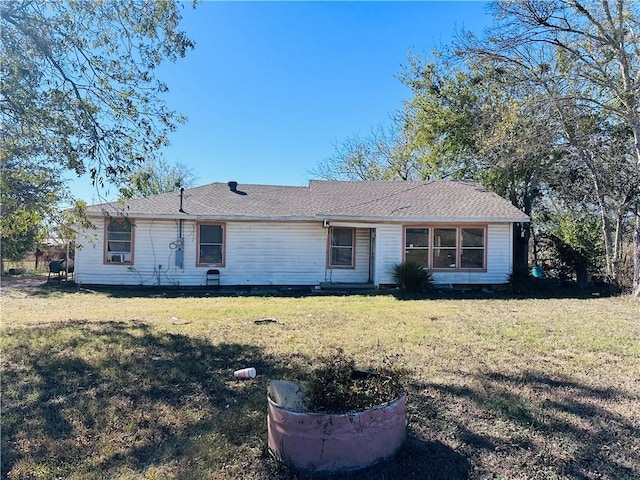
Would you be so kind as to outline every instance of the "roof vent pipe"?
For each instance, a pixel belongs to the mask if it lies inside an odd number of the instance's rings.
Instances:
[[[229,188],[231,192],[236,192],[237,190],[238,182],[234,181],[229,181],[228,184]]]
[[[181,186],[180,193],[180,205],[179,212],[181,213],[185,213],[185,211],[183,209],[183,198],[185,189],[182,187]]]

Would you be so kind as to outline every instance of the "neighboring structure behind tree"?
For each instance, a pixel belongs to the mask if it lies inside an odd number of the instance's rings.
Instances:
[[[239,185],[235,182],[211,184],[187,190],[131,200],[124,204],[113,203],[90,206],[87,213],[97,228],[80,232],[77,242],[85,247],[76,251],[75,281],[84,284],[204,286],[207,282],[207,271],[218,270],[221,285],[321,285],[326,283],[393,284],[393,265],[406,260],[416,261],[433,271],[435,284],[471,284],[486,285],[506,283],[513,266],[513,224],[529,222],[528,217],[504,199],[475,183],[459,182],[311,181],[308,187]],[[85,239],[97,235],[98,241],[90,243]]]

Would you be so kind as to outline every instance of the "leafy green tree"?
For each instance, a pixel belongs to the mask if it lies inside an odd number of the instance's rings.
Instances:
[[[68,241],[74,238],[74,229],[79,225],[85,228],[93,227],[85,216],[86,204],[82,201],[73,199],[69,194],[63,180],[46,166],[32,165],[27,162],[14,161],[10,162],[4,161],[0,170],[0,244],[3,273],[5,261],[18,261],[24,258],[25,254],[36,249],[39,242],[50,237],[59,238]],[[66,207],[62,212],[59,208],[60,202],[65,202]]]
[[[613,281],[618,282],[619,269],[623,261],[623,248],[624,238],[630,239],[632,228],[631,222],[633,205],[640,197],[640,172],[635,167],[632,139],[626,125],[622,123],[613,124],[610,119],[591,112],[585,112],[580,118],[576,118],[567,133],[566,144],[567,154],[561,164],[552,166],[552,195],[568,209],[574,212],[589,212],[598,214],[603,246],[603,274]],[[565,104],[564,113],[570,111],[571,107]]]
[[[538,91],[513,82],[512,77],[519,73],[510,69],[498,69],[490,62],[469,63],[465,68],[452,68],[441,56],[438,62],[423,64],[414,60],[409,71],[403,77],[403,81],[413,90],[413,98],[405,104],[406,129],[411,132],[414,147],[423,153],[420,159],[422,171],[428,171],[430,177],[474,179],[506,198],[528,215],[532,214],[535,202],[540,195],[544,185],[548,163],[558,154],[553,139],[553,122],[548,109],[542,107]],[[529,223],[514,226],[514,262],[518,268],[526,269],[530,230]]]
[[[580,0],[551,0],[543,2],[534,2],[526,0],[493,3],[495,25],[485,38],[480,39],[468,34],[460,46],[461,53],[491,60],[497,65],[517,66],[526,74],[528,82],[534,82],[546,89],[550,99],[555,103],[560,115],[567,104],[573,106],[568,112],[579,112],[565,119],[563,129],[570,144],[586,165],[591,154],[575,133],[583,111],[589,109],[612,119],[613,124],[623,122],[628,127],[636,170],[640,170],[640,35],[640,4],[632,0],[602,0],[595,2],[584,2]],[[635,294],[640,297],[640,215],[635,215],[635,235],[636,241],[634,279]],[[638,200],[630,202],[637,209]]]
[[[596,216],[564,212],[560,212],[549,219],[547,235],[552,241],[561,260],[575,271],[578,286],[584,288],[587,284],[588,272],[598,267],[598,263],[603,256],[603,240],[600,234],[600,221]]]
[[[180,19],[179,4],[170,0],[147,1],[137,0],[35,2],[30,0],[10,0],[2,3],[1,28],[1,82],[0,97],[3,119],[2,149],[19,141],[22,147],[38,152],[39,162],[74,170],[77,174],[89,173],[97,183],[115,179],[136,165],[154,156],[159,148],[167,143],[167,135],[182,118],[168,108],[160,97],[168,87],[154,76],[154,69],[164,60],[174,60],[185,55],[194,45],[178,27]]]
[[[61,180],[67,173],[88,174],[98,187],[108,181],[115,183],[147,160],[155,158],[160,147],[167,144],[167,135],[184,119],[166,106],[161,97],[168,87],[153,74],[160,63],[183,57],[194,45],[179,28],[181,4],[173,0],[38,1],[26,0],[5,0],[0,5],[0,104],[2,111],[2,128],[0,132],[3,208],[3,254],[14,255],[7,250],[11,244],[15,254],[28,247],[35,230],[53,212],[51,207],[64,200],[68,194]],[[26,194],[30,203],[23,203]]]
[[[17,261],[22,259],[26,253],[34,248],[37,240],[46,234],[42,224],[43,219],[54,211],[62,182],[57,178],[45,167],[30,166],[28,169],[16,162],[3,162],[0,174],[0,242],[2,263],[2,271],[4,271],[4,260]]]
[[[196,177],[189,167],[182,163],[176,162],[173,166],[162,159],[157,159],[147,162],[129,175],[126,181],[122,182],[120,189],[120,193],[124,198],[145,197],[156,194],[170,192],[180,188],[189,188],[195,185]]]
[[[419,58],[412,55],[409,59],[409,65],[401,75],[400,80],[411,89],[413,97],[405,102],[402,117],[411,148],[417,153],[421,176],[425,178],[456,179],[467,179],[474,178],[476,173],[477,147],[475,139],[483,102],[480,90],[477,88],[479,77],[475,72],[463,71],[451,65],[440,56],[434,62],[425,63]]]
[[[363,137],[358,135],[351,136],[335,146],[335,151],[332,156],[320,162],[316,168],[310,172],[317,177],[330,180],[412,180],[422,178],[417,161],[417,157],[398,118],[394,118],[392,125],[388,128],[380,127],[373,129],[368,136]]]

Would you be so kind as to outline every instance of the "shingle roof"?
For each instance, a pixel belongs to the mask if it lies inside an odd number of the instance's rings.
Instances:
[[[111,214],[122,212],[130,216],[183,218],[193,216],[212,219],[246,219],[282,220],[341,219],[379,221],[528,221],[528,217],[509,202],[479,185],[471,182],[429,181],[399,181],[395,182],[379,181],[311,181],[307,187],[256,185],[238,185],[237,191],[231,191],[227,183],[214,183],[190,189],[184,191],[182,203],[184,213],[180,213],[180,192],[173,192],[128,201],[123,205],[115,203],[94,205],[89,208],[89,214],[102,215],[105,211]]]
[[[310,185],[315,213],[320,217],[364,217],[381,220],[392,218],[430,220],[481,220],[507,218],[513,221],[528,221],[528,217],[509,202],[478,184],[471,182],[457,182],[441,181],[381,181],[365,182],[311,181]]]
[[[182,208],[187,215],[200,217],[223,218],[245,217],[252,218],[288,218],[313,217],[309,198],[309,187],[253,185],[239,185],[233,193],[227,183],[213,183],[185,190],[183,195]],[[105,210],[111,214],[115,211],[121,211],[130,216],[180,216],[180,192],[176,191],[147,197],[128,200],[124,205],[113,203],[90,206],[90,212],[97,213]]]

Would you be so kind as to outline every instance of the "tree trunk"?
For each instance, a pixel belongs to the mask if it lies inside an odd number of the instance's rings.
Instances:
[[[514,244],[514,248],[517,250],[514,254],[514,269],[528,271],[529,244],[531,233],[531,222],[520,222],[517,227]],[[538,186],[534,179],[530,183],[523,197],[523,210],[526,215],[531,217],[535,196],[533,192],[535,191],[534,185]],[[515,199],[516,195],[513,193],[512,204],[517,205]]]
[[[636,298],[640,299],[640,209],[636,206],[635,221],[634,244],[634,260],[633,283],[633,293]]]
[[[617,279],[620,267],[622,263],[623,253],[623,246],[624,218],[625,212],[629,211],[625,209],[619,209],[616,213],[616,223],[614,237],[613,266],[614,270],[613,269],[614,274],[613,279]]]
[[[626,56],[622,50],[618,54],[620,63],[623,68],[621,70],[622,78],[625,90],[626,119],[632,131],[634,142],[634,148],[636,156],[636,166],[640,172],[640,116],[638,112],[638,106],[640,102],[636,93],[636,87],[635,80],[631,74],[630,64]],[[636,204],[635,221],[635,231],[633,237],[634,252],[633,293],[635,297],[640,299],[640,209]]]
[[[604,242],[605,254],[605,272],[609,280],[615,280],[616,272],[614,253],[614,248],[612,236],[612,230],[607,211],[607,207],[604,193],[602,191],[598,174],[598,170],[590,160],[588,155],[581,149],[579,149],[581,159],[590,172],[594,187],[595,195],[598,201],[599,210],[602,223],[602,233]]]

